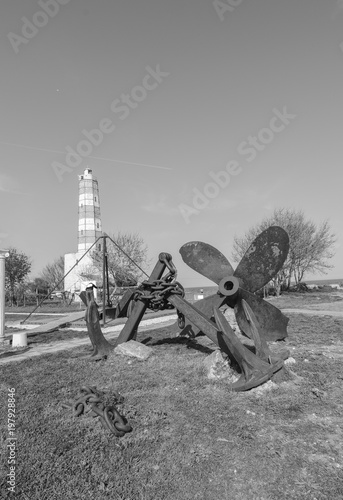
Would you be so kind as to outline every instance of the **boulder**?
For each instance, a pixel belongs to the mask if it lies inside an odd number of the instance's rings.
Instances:
[[[203,362],[205,368],[206,374],[208,379],[217,380],[224,379],[231,383],[235,382],[239,377],[236,371],[232,369],[228,360],[223,358],[222,354],[220,350],[215,350],[211,355],[207,356]]]
[[[120,344],[115,348],[114,353],[134,357],[140,360],[145,360],[153,353],[153,349],[139,342],[132,340],[121,344]]]

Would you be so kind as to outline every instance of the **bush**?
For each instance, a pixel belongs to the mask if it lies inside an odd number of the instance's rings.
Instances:
[[[306,283],[302,282],[300,282],[295,285],[291,287],[290,287],[289,291],[293,292],[297,292],[304,293],[309,291],[309,289]]]

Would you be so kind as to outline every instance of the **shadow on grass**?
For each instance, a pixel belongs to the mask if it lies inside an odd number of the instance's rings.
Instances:
[[[148,338],[141,340],[141,343],[151,346],[171,345],[175,345],[177,346],[182,345],[186,346],[186,348],[195,350],[201,352],[205,354],[211,354],[214,350],[197,342],[192,339],[189,339],[185,337],[167,338],[162,339],[158,340],[154,340],[152,337],[148,337]]]

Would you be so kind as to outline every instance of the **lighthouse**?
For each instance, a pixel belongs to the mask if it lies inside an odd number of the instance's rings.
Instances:
[[[90,248],[93,244],[102,234],[100,210],[100,203],[98,182],[96,178],[94,177],[91,169],[87,168],[82,175],[79,175],[79,196],[78,219],[78,253],[83,253]],[[99,245],[98,249],[101,249],[101,244],[99,241]]]
[[[98,182],[91,169],[87,168],[84,173],[78,176],[79,185],[78,188],[78,215],[77,252],[65,254],[64,259],[64,270],[65,274],[70,273],[65,277],[64,284],[64,290],[74,294],[79,294],[91,282],[95,284],[101,280],[100,272],[94,265],[91,254],[93,250],[102,250],[102,240],[100,240],[94,245],[98,238],[102,236],[99,189]],[[93,249],[85,255],[85,254],[92,246],[93,244]]]

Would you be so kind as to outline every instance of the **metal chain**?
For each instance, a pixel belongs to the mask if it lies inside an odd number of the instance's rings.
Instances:
[[[170,272],[161,278],[151,281],[147,280],[142,282],[133,296],[134,301],[140,300],[146,303],[146,306],[153,311],[158,311],[163,310],[174,309],[174,307],[168,300],[169,295],[179,295],[183,298],[185,294],[183,286],[179,282],[175,281],[177,276],[177,270],[172,260],[172,256],[167,253],[160,253],[159,260],[164,263],[169,271]],[[185,327],[185,318],[183,314],[177,310],[179,328],[182,329]]]
[[[85,386],[80,389],[78,398],[72,403],[63,403],[62,407],[67,408],[71,408],[74,416],[79,416],[85,413],[91,412],[90,414],[94,417],[98,416],[103,427],[118,437],[122,437],[126,433],[132,431],[131,425],[127,423],[125,418],[121,416],[114,405],[105,405],[102,400],[105,394],[105,393],[96,389],[96,387]],[[122,403],[124,398],[115,392],[114,394],[117,403]]]
[[[151,282],[146,281],[142,283],[138,290],[134,293],[134,300],[141,300],[145,302],[147,307],[152,310],[155,311],[170,309],[174,309],[174,306],[168,302],[168,297],[172,294],[184,296],[184,290],[181,284],[177,282],[170,282],[166,281],[159,279],[161,280],[155,280]]]

